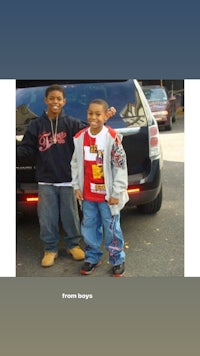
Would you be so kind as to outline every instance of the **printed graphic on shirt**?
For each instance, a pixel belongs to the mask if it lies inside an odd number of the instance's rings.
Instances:
[[[84,141],[84,199],[95,201],[105,201],[105,195],[106,193],[104,181],[103,160],[104,149],[106,137],[106,133],[107,129],[105,129],[98,134],[94,136],[90,136],[87,130],[85,134]]]
[[[96,161],[97,166],[102,166],[103,164],[103,151],[102,150],[98,150],[97,152]]]
[[[97,153],[97,145],[95,144],[90,144],[90,153]]]
[[[99,166],[95,164],[92,165],[92,170],[93,178],[96,179],[100,179],[104,177],[103,167],[103,163],[101,166]]]
[[[43,152],[51,148],[51,146],[55,144],[52,136],[51,132],[45,132],[44,130],[44,132],[40,134],[38,139],[39,145],[39,151]],[[57,144],[64,144],[65,142],[65,137],[67,136],[66,132],[60,132],[55,135],[55,139]]]
[[[100,194],[104,194],[104,196],[106,192],[105,188],[105,184],[100,184],[90,183],[90,186],[91,192],[96,194],[96,193]]]

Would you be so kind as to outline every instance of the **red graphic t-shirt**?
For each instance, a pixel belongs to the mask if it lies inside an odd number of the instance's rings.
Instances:
[[[105,189],[103,167],[103,156],[105,144],[107,128],[104,125],[102,131],[96,135],[92,135],[90,132],[90,127],[86,132],[84,138],[84,190],[83,194],[85,200],[88,200],[100,202],[105,202]]]

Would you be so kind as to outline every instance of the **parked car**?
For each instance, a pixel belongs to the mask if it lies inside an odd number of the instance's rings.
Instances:
[[[169,93],[167,90],[164,86],[154,85],[150,85],[152,86],[142,86],[142,88],[147,99],[152,112],[159,126],[159,127],[163,127],[167,130],[171,130],[172,128],[172,123],[175,122],[176,108],[176,97],[172,95],[171,97]]]
[[[107,124],[118,131],[123,135],[123,145],[127,155],[128,171],[128,191],[130,199],[129,205],[136,206],[141,212],[151,214],[158,212],[160,210],[162,202],[162,155],[159,137],[159,132],[157,123],[151,111],[142,89],[137,80],[129,79],[130,80],[100,81],[85,81],[81,82],[70,81],[66,81],[62,83],[66,91],[67,103],[64,109],[67,114],[86,122],[86,112],[88,104],[92,99],[101,98],[107,101],[110,106],[114,106],[117,111],[116,115],[108,120]],[[20,144],[28,124],[32,120],[41,114],[44,109],[44,95],[46,86],[41,86],[36,82],[33,84],[38,86],[28,87],[28,80],[24,85],[24,89],[21,81],[17,81],[17,86],[21,85],[16,91],[16,105],[17,111],[16,115],[17,123],[16,127],[17,133],[17,144]],[[17,207],[19,211],[25,211],[30,207],[34,207],[37,203],[37,184],[35,180],[35,171],[34,162],[24,161],[21,165],[17,167]],[[45,84],[51,84],[44,81]]]

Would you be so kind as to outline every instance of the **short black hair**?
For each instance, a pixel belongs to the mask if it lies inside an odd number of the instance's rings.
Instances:
[[[60,91],[63,95],[64,99],[66,96],[64,87],[58,84],[52,84],[51,86],[47,87],[46,91],[45,92],[45,97],[47,97],[50,92],[55,91]]]
[[[95,99],[93,100],[89,103],[88,107],[91,105],[89,104],[94,104],[92,103],[102,105],[106,113],[108,111],[109,107],[108,103],[104,100],[102,99]]]

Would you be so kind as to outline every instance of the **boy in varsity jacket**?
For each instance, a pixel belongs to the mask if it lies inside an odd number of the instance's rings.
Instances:
[[[101,247],[102,240],[104,236],[105,247],[109,254],[109,261],[112,266],[112,270],[113,276],[119,277],[124,275],[125,267],[125,257],[123,236],[120,225],[120,211],[124,206],[128,200],[127,188],[128,184],[126,155],[121,143],[121,139],[115,130],[104,124],[108,118],[108,104],[99,98],[91,102],[88,108],[87,116],[89,124],[89,128],[85,128],[75,135],[74,140],[74,144],[75,148],[71,163],[72,173],[72,184],[75,190],[76,198],[81,202],[83,213],[83,217],[81,225],[81,230],[85,245],[85,260],[80,272],[84,275],[90,274],[94,271],[95,267],[99,266],[102,254]]]

